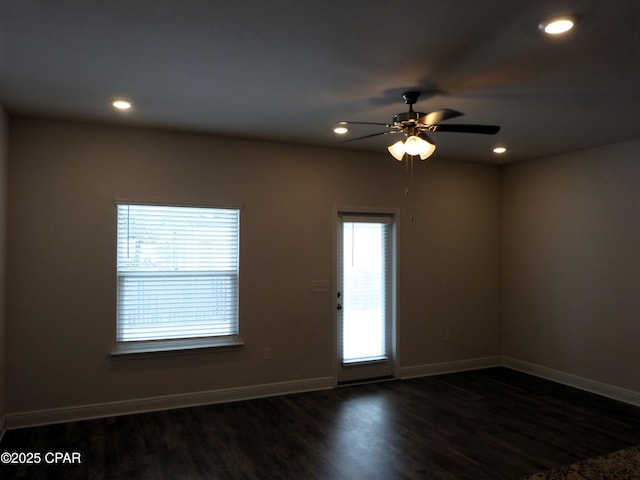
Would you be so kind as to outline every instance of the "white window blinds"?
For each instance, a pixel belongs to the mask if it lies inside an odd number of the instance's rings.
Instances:
[[[373,361],[387,358],[388,344],[387,332],[390,324],[390,308],[391,276],[389,272],[391,263],[391,238],[392,216],[366,216],[360,217],[345,215],[341,217],[342,227],[342,237],[340,278],[342,301],[342,362],[347,363]]]
[[[239,247],[239,209],[230,209],[118,204],[117,251],[118,291],[117,298],[117,340],[121,342],[192,338],[236,335],[238,331]]]

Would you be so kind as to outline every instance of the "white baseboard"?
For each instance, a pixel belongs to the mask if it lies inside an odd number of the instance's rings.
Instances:
[[[508,368],[526,373],[572,387],[593,393],[626,403],[636,406],[640,406],[640,392],[632,391],[611,385],[591,380],[571,374],[509,357],[503,357],[503,365]]]
[[[334,388],[335,381],[332,377],[316,378],[218,390],[146,398],[69,407],[24,412],[6,415],[6,429],[12,429],[75,421],[155,411],[245,400]]]
[[[7,414],[5,418],[0,418],[0,442],[6,429],[12,429],[67,422],[195,406],[245,400],[312,391],[331,389],[335,387],[335,379],[330,376],[317,378],[191,393],[94,404]],[[640,393],[580,377],[575,375],[508,357],[493,356],[471,359],[421,365],[400,368],[400,378],[405,379],[502,366],[634,405],[640,407]]]
[[[472,359],[421,365],[400,368],[400,378],[405,379],[465,371],[500,366],[502,366],[502,356],[491,356]]]

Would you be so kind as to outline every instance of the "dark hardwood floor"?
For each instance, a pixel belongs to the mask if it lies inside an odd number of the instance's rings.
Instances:
[[[640,408],[635,407],[506,369],[493,369],[338,388],[338,389],[239,402],[8,431],[0,446],[0,452],[80,452],[81,465],[45,464],[26,466],[0,465],[0,479],[55,479],[324,479],[329,480],[350,479],[513,479],[640,443]]]

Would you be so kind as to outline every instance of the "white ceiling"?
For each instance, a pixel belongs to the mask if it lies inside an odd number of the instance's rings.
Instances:
[[[455,109],[466,114],[448,123],[498,124],[503,129],[495,136],[443,132],[432,135],[438,147],[435,158],[489,162],[507,162],[547,156],[640,137],[637,111],[640,106],[640,3],[636,0],[275,0],[6,0],[0,1],[0,103],[10,113],[173,128],[280,141],[384,151],[388,138],[377,138],[345,145],[331,130],[338,120],[390,122],[394,113],[407,111],[400,94],[411,88],[425,91],[415,110]],[[575,31],[560,38],[548,38],[536,28],[543,19],[555,13],[576,13],[582,17]],[[116,96],[130,99],[135,107],[125,114],[114,111],[109,104]],[[352,127],[353,136],[375,133],[377,127]],[[495,144],[504,144],[510,151],[500,158],[490,151]]]

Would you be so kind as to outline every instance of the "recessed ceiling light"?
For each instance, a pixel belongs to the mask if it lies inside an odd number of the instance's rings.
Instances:
[[[506,148],[504,147],[497,147],[493,149],[493,152],[497,154],[502,154],[506,152]]]
[[[333,129],[334,133],[341,135],[345,134],[348,132],[348,128],[347,128],[343,126],[339,126]]]
[[[572,29],[575,25],[577,21],[577,16],[573,15],[562,15],[555,17],[551,18],[539,24],[539,28],[546,33],[550,35],[557,35],[565,33]]]
[[[127,110],[131,108],[131,103],[127,101],[123,100],[117,100],[112,103],[113,107],[119,110]]]

